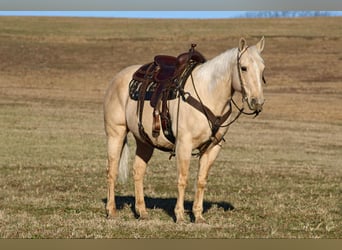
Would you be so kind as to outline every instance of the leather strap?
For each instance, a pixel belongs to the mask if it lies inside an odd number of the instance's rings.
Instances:
[[[183,99],[183,100],[196,109],[205,115],[211,125],[212,134],[217,140],[216,135],[217,133],[222,124],[227,120],[232,112],[231,108],[225,113],[221,116],[217,116],[207,107],[202,103],[190,95],[185,96],[184,94]]]

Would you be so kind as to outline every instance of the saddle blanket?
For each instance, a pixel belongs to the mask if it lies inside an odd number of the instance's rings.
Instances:
[[[132,100],[134,100],[138,101],[140,96],[140,90],[143,83],[134,79],[133,78],[129,84],[129,95]],[[158,85],[158,83],[154,82],[150,82],[147,87],[145,95],[144,100],[151,100],[152,97]],[[177,97],[177,90],[175,85],[174,87],[167,88],[168,94],[168,100],[176,99]]]

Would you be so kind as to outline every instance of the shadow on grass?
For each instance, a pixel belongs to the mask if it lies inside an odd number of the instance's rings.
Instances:
[[[176,221],[176,217],[174,211],[176,203],[176,198],[159,198],[145,197],[146,209],[161,209]],[[115,199],[116,204],[116,208],[119,210],[123,209],[126,206],[130,206],[131,210],[135,217],[136,218],[140,218],[135,209],[135,198],[132,196],[116,196]],[[233,205],[229,203],[225,202],[213,202],[203,201],[203,213],[205,213],[209,210],[214,206],[221,208],[225,211],[229,211],[234,209]],[[186,201],[184,203],[184,208],[187,214],[189,214],[192,223],[195,219],[193,214],[191,211],[194,202]],[[105,205],[107,202],[107,198],[101,199]]]

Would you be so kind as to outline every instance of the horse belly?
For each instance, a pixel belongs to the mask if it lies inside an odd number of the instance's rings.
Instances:
[[[172,150],[170,149],[174,148],[172,143],[166,139],[161,128],[159,136],[155,138],[152,136],[153,116],[153,109],[150,105],[150,101],[145,101],[144,105],[144,109],[142,119],[142,124],[145,132],[148,136],[154,146]],[[126,118],[127,126],[129,130],[134,136],[136,138],[143,142],[147,140],[142,137],[139,131],[139,121],[137,109],[137,101],[129,99],[127,103],[126,110]]]

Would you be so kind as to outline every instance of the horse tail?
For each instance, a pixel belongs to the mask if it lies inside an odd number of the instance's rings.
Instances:
[[[127,181],[129,169],[128,168],[129,150],[127,139],[127,137],[126,135],[122,149],[119,163],[118,176],[118,182],[123,184],[124,183]]]

